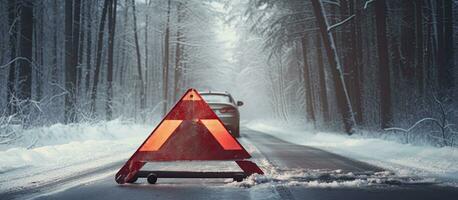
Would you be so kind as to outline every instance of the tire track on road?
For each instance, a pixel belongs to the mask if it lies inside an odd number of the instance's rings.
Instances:
[[[265,153],[261,151],[254,141],[251,140],[250,137],[246,137],[247,133],[253,132],[252,131],[246,128],[244,128],[243,131],[245,138],[249,141],[251,146],[253,146],[260,155],[265,159],[273,166],[277,167],[281,166],[276,162],[278,161],[269,158]],[[286,200],[295,200],[295,199],[290,189],[283,185],[279,185],[277,184],[273,186],[276,193],[278,194],[279,198],[279,199]]]

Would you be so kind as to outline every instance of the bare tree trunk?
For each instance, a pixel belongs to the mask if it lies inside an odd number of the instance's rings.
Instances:
[[[432,79],[438,82],[437,84],[438,88],[437,88],[439,95],[440,99],[444,94],[445,96],[444,86],[447,85],[448,80],[448,76],[446,68],[444,68],[444,59],[445,54],[444,50],[443,33],[443,17],[442,0],[431,0],[430,2],[432,14],[432,19],[433,29],[432,38],[434,50],[433,57],[435,66],[437,67],[437,71],[431,71],[433,76],[436,76]]]
[[[423,32],[423,1],[416,1],[414,2],[415,6],[415,11],[416,17],[415,15],[416,43],[416,59],[417,57],[415,71],[417,86],[416,85],[418,95],[421,97],[424,96],[424,87],[425,89],[424,82],[424,56],[425,58],[423,39],[424,41]]]
[[[43,58],[44,50],[44,46],[45,44],[43,39],[44,25],[43,20],[44,22],[44,6],[42,2],[39,6],[39,7],[35,5],[36,9],[35,10],[35,24],[34,22],[35,28],[34,27],[35,37],[35,56],[34,60],[38,63],[37,67],[36,76],[36,98],[37,100],[41,100],[43,95],[43,83],[44,75],[43,77],[44,69],[44,56]]]
[[[439,95],[441,98],[447,95],[448,91],[450,88],[452,80],[451,75],[452,75],[446,65],[446,50],[445,45],[446,47],[445,41],[444,24],[445,17],[444,16],[444,2],[448,0],[437,0],[436,3],[436,14],[435,19],[436,17],[437,43],[437,75]]]
[[[51,76],[51,82],[56,84],[59,82],[58,71],[59,71],[58,64],[58,56],[59,58],[58,51],[58,35],[57,30],[59,26],[58,25],[58,20],[59,11],[58,4],[58,0],[54,0],[53,3],[53,28],[56,30],[54,31],[53,32],[53,54]],[[52,93],[56,93],[56,90],[54,89],[53,88]]]
[[[64,36],[65,35],[65,52],[64,56],[65,62],[65,87],[68,92],[65,97],[65,110],[64,114],[65,118],[65,123],[70,123],[74,117],[73,113],[74,105],[74,97],[72,81],[73,74],[72,71],[73,66],[72,63],[72,52],[73,48],[72,44],[73,12],[73,0],[65,0],[65,30]]]
[[[354,52],[354,41],[356,38],[354,34],[353,27],[354,20],[347,22],[348,28],[343,29],[338,35],[341,37],[336,40],[340,41],[342,56],[342,70],[345,75],[345,81],[346,79],[345,85],[347,89],[353,108],[356,108],[355,104],[357,97],[354,92],[359,88],[355,88],[355,67],[354,63],[355,58],[353,54]],[[340,21],[347,19],[351,14],[350,4],[352,3],[347,0],[340,0]],[[356,116],[360,113],[354,113],[355,117],[356,122]]]
[[[85,90],[86,96],[88,96],[90,89],[89,90],[90,84],[90,77],[92,69],[91,65],[92,47],[92,6],[91,2],[87,2],[88,6],[87,11],[87,18],[88,16],[87,23],[87,36],[86,57],[86,61],[85,80]]]
[[[28,60],[21,59],[17,68],[18,70],[18,88],[17,96],[20,101],[27,101],[31,100],[32,94],[32,63],[33,41],[33,29],[34,25],[33,20],[34,12],[33,14],[34,2],[30,1],[23,0],[21,3],[20,25],[19,44],[20,48],[20,52],[19,56],[24,58]],[[24,124],[27,125],[28,119],[22,119]],[[22,110],[23,113],[28,113],[29,110]]]
[[[426,86],[432,86],[433,84],[433,77],[431,72],[432,68],[426,66],[434,66],[436,61],[434,56],[436,51],[435,46],[435,41],[433,35],[435,32],[435,26],[433,25],[428,25],[430,26],[426,26],[425,45],[425,69],[424,67],[425,72],[424,73],[426,76],[423,80],[426,90]],[[428,0],[427,2],[426,0],[426,7],[432,8],[430,9],[425,9],[425,13],[424,13],[426,21],[432,24],[434,20],[434,15],[433,4],[432,0]]]
[[[385,1],[376,1],[375,4],[376,31],[378,57],[378,61],[379,75],[378,73],[380,92],[380,115],[381,127],[382,129],[390,127],[392,119],[391,89],[390,84],[391,83],[389,62],[388,51],[388,43],[386,31],[386,6]]]
[[[149,0],[146,2],[146,6],[147,10],[145,13],[145,29],[144,33],[145,41],[145,47],[144,52],[145,50],[145,73],[144,71],[145,77],[145,86],[144,84],[145,90],[145,96],[148,97],[148,93],[150,85],[148,80],[149,78],[149,65],[148,60],[149,62],[148,46],[149,48],[148,41],[148,36],[149,28],[148,30],[149,20],[149,10],[151,2],[151,0]],[[146,99],[145,101],[146,104]],[[149,98],[145,98],[147,99]]]
[[[104,29],[108,6],[111,4],[111,0],[105,0],[104,3],[98,33],[97,45],[96,54],[96,60],[95,71],[94,73],[91,97],[91,113],[95,115],[95,110],[97,95],[97,88],[98,84],[101,65],[102,55],[103,45]]]
[[[9,1],[8,2],[8,17],[10,29],[9,35],[10,57],[11,60],[15,58],[16,57],[17,29],[17,9],[16,2],[15,0],[11,0]],[[14,62],[10,64],[8,71],[7,93],[8,109],[8,114],[11,115],[15,113],[16,111],[14,103],[12,103],[13,99],[13,95],[14,96],[16,92],[15,88],[16,78],[16,63]]]
[[[123,89],[124,83],[124,73],[126,62],[126,45],[127,35],[125,31],[123,34],[121,46],[121,60],[120,69],[118,70],[119,76],[119,80],[121,88]],[[125,3],[126,4],[124,12],[123,20],[124,20],[123,24],[123,28],[124,30],[127,29],[128,25],[128,10],[129,6],[127,6],[128,4],[128,0],[126,0]],[[123,99],[124,101],[124,98]]]
[[[111,121],[112,117],[112,112],[113,84],[112,85],[113,77],[113,53],[114,41],[115,33],[116,19],[117,0],[113,0],[113,1],[112,5],[109,5],[108,12],[109,19],[108,24],[108,28],[109,32],[108,37],[108,56],[107,77],[107,91],[106,112],[106,119]]]
[[[352,46],[353,46],[352,54],[354,67],[353,71],[354,75],[353,85],[355,89],[354,92],[355,99],[354,102],[356,115],[355,118],[357,124],[363,124],[363,93],[362,95],[363,88],[362,84],[363,80],[363,48],[362,41],[364,37],[362,33],[362,15],[360,7],[362,7],[361,0],[355,0],[351,5],[350,9],[352,9],[355,15],[355,20],[352,31],[352,36],[349,36],[354,38]]]
[[[415,9],[413,0],[403,0],[402,5],[401,40],[401,68],[403,77],[408,80],[412,80],[414,73],[414,48],[415,34],[415,26],[410,23],[414,22],[414,9]]]
[[[278,63],[279,72],[277,73],[279,77],[278,83],[278,92],[279,96],[278,98],[280,110],[280,114],[282,118],[286,121],[288,121],[288,115],[286,109],[285,102],[285,98],[286,94],[284,91],[285,87],[286,89],[285,82],[284,63],[282,58],[281,55],[277,54],[277,57],[279,64]]]
[[[442,69],[442,74],[447,76],[438,77],[442,80],[441,88],[444,88],[445,95],[451,95],[451,89],[453,89],[455,85],[454,82],[454,74],[456,74],[454,71],[454,61],[455,63],[454,56],[454,34],[457,34],[454,30],[453,11],[454,1],[450,0],[443,0],[443,27],[444,33],[443,31],[444,47],[444,61]]]
[[[140,90],[140,107],[142,112],[146,105],[145,88],[144,86],[145,84],[143,80],[142,70],[141,63],[141,58],[139,44],[138,39],[137,24],[136,11],[135,4],[135,0],[132,0],[133,17],[134,33],[134,37],[136,49],[137,59],[137,65],[139,80],[138,79],[140,86],[139,84]]]
[[[82,86],[81,88],[81,83],[83,72],[82,68],[83,58],[83,52],[85,40],[86,34],[85,36],[86,30],[85,32],[87,20],[86,16],[87,14],[87,9],[89,9],[90,5],[90,1],[83,1],[82,5],[81,6],[82,10],[81,11],[81,18],[79,28],[80,26],[80,37],[78,47],[77,71],[77,83],[76,87],[77,91],[77,95],[81,94]]]
[[[65,5],[65,87],[68,93],[65,97],[65,123],[70,123],[75,121],[76,117],[75,109],[76,99],[76,83],[78,54],[79,32],[80,0],[66,0]]]
[[[22,9],[20,19],[21,23],[20,34],[20,42],[19,40],[20,48],[20,57],[23,57],[29,60],[23,60],[19,61],[18,71],[18,88],[20,92],[18,96],[20,100],[30,100],[32,92],[32,58],[33,36],[33,13],[34,1],[27,1],[23,0],[21,5]]]
[[[180,2],[177,7],[177,41],[175,57],[174,79],[174,92],[173,101],[177,101],[179,96],[180,88],[181,64],[181,61],[182,57],[181,53],[182,49],[181,44],[180,44],[182,40],[181,25],[182,11],[182,3]]]
[[[71,83],[72,89],[71,87],[73,97],[72,98],[73,104],[71,121],[73,122],[77,120],[76,111],[76,107],[77,99],[76,97],[78,89],[77,76],[78,78],[77,69],[80,67],[78,62],[79,58],[79,54],[80,32],[80,26],[81,4],[81,0],[73,0],[74,2],[73,17],[73,25],[72,36],[71,36],[73,40],[72,43],[72,54],[71,59],[72,59],[71,78]]]
[[[320,100],[321,110],[323,117],[323,122],[327,124],[330,120],[328,104],[327,90],[325,72],[323,56],[322,49],[322,42],[321,37],[319,33],[317,33],[316,36],[316,47],[317,53],[316,51],[317,59],[317,64],[319,79],[319,85],[320,91],[319,89]]]
[[[164,51],[163,70],[163,115],[165,116],[167,112],[168,106],[168,77],[169,57],[169,39],[170,31],[169,27],[171,3],[170,0],[168,0],[168,4],[167,17],[164,41]]]
[[[353,129],[355,125],[355,120],[351,102],[346,88],[341,66],[334,41],[332,33],[328,32],[328,25],[323,6],[321,0],[311,0],[316,19],[320,30],[324,45],[331,69],[331,74],[333,79],[338,108],[341,113],[344,126],[346,134],[352,134],[354,130]]]
[[[312,92],[312,87],[310,73],[310,69],[308,61],[307,52],[307,36],[305,35],[301,38],[301,42],[303,61],[303,71],[304,87],[306,99],[306,116],[308,121],[314,125],[316,123],[314,110],[313,107],[314,102],[313,101],[312,96],[313,90]]]
[[[353,0],[341,0],[340,5],[341,17],[342,15],[341,21],[347,19],[352,16],[358,16],[347,23],[348,28],[342,30],[341,36],[342,35],[343,67],[344,74],[346,75],[346,85],[350,99],[353,108],[355,119],[356,124],[360,124],[362,121],[361,90],[359,82],[360,80],[360,58],[358,54],[357,43],[358,38],[362,38],[357,35],[358,31],[356,27],[360,17],[360,14],[354,12],[360,12],[355,8]]]

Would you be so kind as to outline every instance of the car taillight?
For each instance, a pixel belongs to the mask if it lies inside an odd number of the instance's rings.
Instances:
[[[222,113],[234,113],[236,110],[232,107],[223,107],[225,108],[221,108],[220,111]]]

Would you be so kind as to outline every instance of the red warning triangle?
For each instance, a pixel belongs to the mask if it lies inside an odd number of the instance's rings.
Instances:
[[[221,121],[195,89],[189,89],[148,137],[116,175],[116,181],[119,183],[124,183],[136,176],[135,175],[146,162],[159,161],[198,160],[235,160],[244,171],[246,167],[240,166],[241,164],[249,161],[240,161],[252,157],[243,147],[226,129]],[[253,163],[256,167],[253,173],[263,172]]]

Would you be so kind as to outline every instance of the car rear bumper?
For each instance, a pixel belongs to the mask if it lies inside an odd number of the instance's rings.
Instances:
[[[231,130],[236,128],[238,126],[239,122],[238,118],[235,116],[218,116],[223,123],[226,127],[226,128],[231,129]]]

